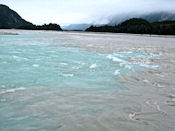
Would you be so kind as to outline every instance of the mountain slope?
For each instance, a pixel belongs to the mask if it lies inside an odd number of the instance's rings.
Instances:
[[[0,28],[17,28],[21,26],[32,25],[32,24],[26,21],[19,16],[16,12],[12,10],[7,6],[0,4]]]
[[[51,24],[45,24],[40,26],[36,25],[33,24],[28,22],[20,17],[15,11],[11,10],[8,6],[0,4],[0,29],[12,29],[10,28],[19,29],[36,30],[51,30],[62,31],[61,27],[59,25],[50,23]]]

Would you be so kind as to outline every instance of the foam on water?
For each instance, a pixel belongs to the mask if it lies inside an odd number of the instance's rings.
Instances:
[[[107,56],[108,59],[110,59],[115,62],[124,62],[122,59],[115,57],[114,56],[110,54],[110,55]]]
[[[68,77],[73,77],[75,75],[73,74],[62,74],[63,76]]]
[[[33,64],[32,66],[37,68],[38,67],[40,66],[37,64]]]
[[[114,73],[114,75],[119,75],[120,74],[120,70],[116,70]]]
[[[60,63],[60,65],[67,66],[69,64],[65,63]]]
[[[1,61],[7,61],[6,65],[0,64],[1,77],[0,84],[8,86],[14,85],[14,84],[22,86],[44,86],[57,88],[59,89],[65,87],[60,85],[60,83],[67,83],[68,87],[74,87],[73,89],[81,87],[89,88],[89,84],[92,84],[93,89],[112,89],[117,90],[125,87],[120,86],[116,87],[114,83],[115,83],[115,79],[114,75],[121,75],[127,74],[139,68],[155,68],[160,67],[157,65],[144,63],[140,62],[136,62],[135,59],[140,58],[142,59],[154,57],[154,54],[149,54],[144,52],[122,51],[117,52],[113,53],[108,53],[90,52],[82,50],[76,48],[64,47],[59,46],[55,47],[53,42],[47,41],[47,34],[36,34],[36,36],[32,34],[22,34],[24,35],[13,36],[13,39],[17,39],[17,42],[13,41],[13,42],[4,39],[3,43],[6,43],[0,45],[3,49],[0,55]],[[102,83],[110,78],[111,82],[109,84],[104,86]],[[63,80],[63,76],[68,77]],[[8,75],[5,75],[5,72],[8,72]],[[70,77],[74,77],[70,80],[68,78]],[[95,70],[92,73],[92,69],[97,69]],[[28,39],[32,37],[34,39]],[[133,60],[129,58],[134,58]],[[57,44],[59,45],[59,41]],[[79,86],[82,84],[83,86]],[[16,61],[12,60],[15,59]]]
[[[6,90],[4,89],[0,91],[0,95],[8,93],[13,93],[17,91],[25,90],[25,88],[24,87],[20,87],[18,88],[8,89]]]
[[[142,67],[151,68],[160,68],[160,66],[159,65],[155,65],[147,64],[140,63],[138,64]]]
[[[88,68],[93,69],[97,67],[97,64],[93,64]]]

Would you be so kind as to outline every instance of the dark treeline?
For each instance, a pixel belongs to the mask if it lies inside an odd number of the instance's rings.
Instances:
[[[32,30],[51,30],[58,31],[62,31],[61,27],[59,25],[50,23],[51,24],[46,24],[39,26],[41,25],[32,25],[34,24],[26,25],[15,28],[13,29],[17,29]],[[5,26],[0,26],[0,29],[12,29],[12,28]]]
[[[105,32],[122,33],[127,33],[144,34],[150,34],[167,35],[175,35],[175,21],[169,21],[155,22],[151,23],[143,19],[135,18],[128,20],[118,25],[114,26],[108,26],[108,25],[97,27],[93,26],[89,27],[86,31],[101,32]]]
[[[0,26],[0,29],[12,29],[6,26]]]
[[[45,24],[40,26],[36,25],[32,25],[22,26],[17,29],[20,29],[33,30],[51,30],[62,31],[61,27],[59,25],[50,23],[51,24]]]

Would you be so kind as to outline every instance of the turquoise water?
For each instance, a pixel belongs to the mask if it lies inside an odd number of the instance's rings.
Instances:
[[[62,47],[60,46],[62,43],[47,40],[52,38],[46,34],[24,34],[26,35],[8,36],[1,36],[0,53],[0,58],[1,62],[0,67],[1,76],[0,84],[6,87],[11,88],[16,88],[23,87],[28,88],[37,86],[42,87],[42,86],[51,88],[75,90],[79,89],[92,90],[109,90],[128,89],[116,82],[117,76],[115,75],[121,75],[135,70],[142,67],[157,67],[153,65],[138,63],[133,63],[127,60],[128,57],[145,58],[153,56],[143,52],[121,52],[110,54],[107,53],[89,52],[76,48]]]
[[[89,52],[79,48],[65,47],[64,44],[76,44],[74,41],[70,42],[60,36],[47,33],[27,32],[29,33],[22,33],[18,35],[0,35],[0,129],[29,130],[59,130],[57,129],[69,130],[74,127],[75,130],[86,128],[97,130],[105,129],[113,129],[111,125],[110,128],[106,128],[98,124],[94,127],[88,126],[93,124],[90,122],[95,122],[98,115],[105,112],[109,115],[109,111],[113,110],[120,111],[120,106],[118,107],[113,100],[109,101],[105,99],[105,95],[110,95],[112,93],[122,91],[129,91],[130,89],[129,85],[120,82],[120,78],[128,74],[133,74],[139,70],[146,68],[159,68],[159,65],[154,65],[149,63],[137,62],[129,58],[146,59],[153,58],[158,56],[153,54],[149,54],[145,52],[138,51],[134,52],[123,50],[111,53],[93,52]],[[87,115],[87,119],[82,119],[83,115]],[[80,122],[81,120],[88,124],[84,125]],[[79,129],[77,123],[81,124]],[[98,101],[103,104],[98,105]]]

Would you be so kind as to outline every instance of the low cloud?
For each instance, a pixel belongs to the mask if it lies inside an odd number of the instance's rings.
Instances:
[[[167,11],[170,12],[175,12],[175,7],[174,9],[175,1],[175,0],[32,0],[28,1],[20,0],[1,0],[0,2],[1,4],[5,4],[9,6],[20,14],[23,18],[36,24],[40,24],[52,22],[57,23],[62,25],[74,23],[87,23],[104,24],[108,23],[113,16],[121,16],[128,14],[137,15],[146,13],[157,12]]]

